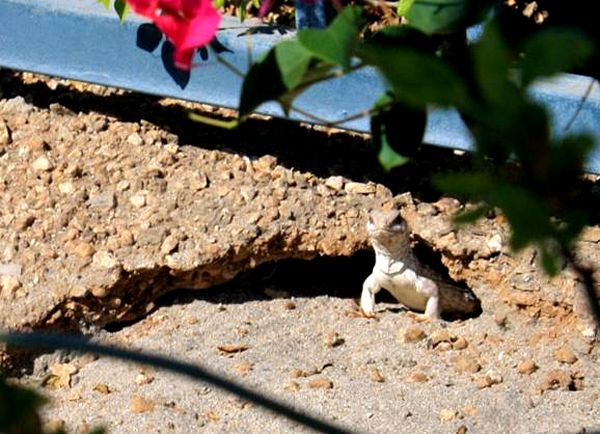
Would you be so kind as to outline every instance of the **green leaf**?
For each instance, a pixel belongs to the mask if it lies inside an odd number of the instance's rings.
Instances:
[[[8,383],[4,377],[0,374],[0,432],[5,433],[41,433],[42,431],[38,414],[38,410],[47,400],[33,390],[24,388],[20,386]]]
[[[414,0],[406,16],[410,25],[428,34],[441,33],[448,33],[461,30],[482,19],[494,2],[493,0]]]
[[[398,2],[397,11],[397,15],[400,16],[406,16],[410,10],[415,0],[399,0]]]
[[[572,177],[574,182],[584,168],[584,164],[593,148],[595,143],[593,138],[588,135],[582,134],[580,135],[573,135],[567,136],[552,144],[552,148],[550,153],[550,172],[552,177],[556,178],[560,177],[563,181],[567,177]]]
[[[371,118],[371,131],[374,144],[380,148],[378,159],[386,171],[403,164],[409,161],[409,157],[414,155],[421,144],[427,121],[427,114],[425,108],[418,110],[397,102],[392,93],[388,92],[379,98],[376,102],[374,108],[376,112]]]
[[[477,206],[473,209],[467,211],[463,211],[457,214],[453,219],[456,224],[464,224],[473,223],[487,214],[490,209],[490,206],[481,204]]]
[[[389,144],[386,139],[385,132],[385,126],[382,127],[383,132],[382,137],[380,150],[378,154],[378,160],[382,166],[387,172],[394,168],[403,165],[409,161],[410,159],[397,153]]]
[[[551,215],[549,205],[545,200],[526,188],[506,182],[489,174],[477,172],[470,172],[447,175],[436,178],[435,183],[444,191],[464,197],[474,201],[484,201],[490,205],[497,206],[504,212],[513,230],[511,241],[511,247],[515,250],[519,250],[532,243],[540,243],[545,240],[554,238],[556,234],[556,229],[551,222]]]
[[[239,107],[240,117],[244,117],[250,113],[263,103],[270,100],[276,100],[288,90],[282,79],[275,53],[275,48],[271,48],[266,55],[249,69],[243,81]]]
[[[311,85],[328,77],[332,65],[325,62],[315,62],[310,53],[294,41],[284,41],[271,49],[256,63],[252,65],[244,79],[239,107],[240,117],[246,116],[264,102],[272,100],[277,100],[286,114],[288,114],[293,100]],[[298,63],[299,58],[303,58]],[[307,66],[307,57],[309,62]],[[297,57],[293,57],[294,53]]]
[[[554,251],[549,250],[545,245],[541,245],[539,249],[541,253],[541,263],[544,270],[549,276],[555,276],[558,272],[559,269],[558,264],[562,258]]]
[[[408,48],[426,51],[424,52],[435,53],[439,43],[435,39],[412,27],[404,25],[395,25],[393,26],[387,26],[373,34],[369,40],[369,42],[374,44]]]
[[[510,52],[504,41],[497,25],[492,21],[486,25],[485,31],[479,40],[472,47],[476,78],[482,95],[485,100],[493,104],[503,104],[509,106],[513,104],[512,99],[516,98],[518,89],[516,85],[510,81],[509,72],[512,62],[512,57]]]
[[[560,72],[568,71],[585,63],[595,51],[594,43],[580,32],[574,29],[556,28],[547,28],[535,32],[525,43],[523,49],[524,58],[521,64],[522,72],[522,86],[527,86],[537,78],[552,75]]]
[[[110,7],[110,1],[112,0],[96,0],[100,3],[108,10]]]
[[[329,27],[325,29],[304,29],[299,31],[297,37],[299,42],[316,57],[325,61],[341,66],[346,69],[350,68],[351,62],[355,47],[358,41],[359,33],[363,25],[364,21],[361,8],[354,6],[349,6],[344,9],[333,21]]]
[[[277,65],[279,68],[282,80],[288,89],[292,89],[301,83],[313,58],[310,52],[303,47],[297,40],[286,40],[275,46],[275,57]]]
[[[398,100],[406,103],[416,108],[420,108],[427,104],[436,104],[444,106],[455,106],[463,109],[471,107],[471,101],[468,89],[465,83],[455,71],[441,60],[432,54],[420,52],[416,50],[371,43],[366,43],[359,52],[359,56],[367,63],[377,67],[393,87],[395,96]]]
[[[114,4],[114,8],[118,16],[119,16],[120,22],[124,21],[129,11],[129,7],[126,1],[124,0],[115,0]]]

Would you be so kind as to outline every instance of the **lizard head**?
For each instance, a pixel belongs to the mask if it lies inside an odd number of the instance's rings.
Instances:
[[[394,258],[400,258],[407,254],[407,251],[410,247],[409,229],[406,222],[398,210],[391,210],[387,211],[381,210],[372,210],[369,214],[367,229],[372,245],[377,254],[382,254]]]
[[[389,238],[396,238],[401,234],[408,234],[408,228],[406,222],[403,218],[398,210],[391,210],[387,211],[379,210],[374,210],[369,213],[369,217],[367,227],[368,232],[371,237],[376,239]]]

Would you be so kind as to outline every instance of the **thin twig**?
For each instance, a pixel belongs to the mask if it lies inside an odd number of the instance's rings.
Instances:
[[[214,51],[213,52],[218,62],[225,66],[228,69],[236,75],[244,79],[245,75],[245,74],[235,66],[228,61],[222,56],[218,53]]]
[[[575,112],[571,118],[567,123],[564,128],[565,132],[569,130],[576,119],[583,108],[583,106],[587,100],[596,81],[596,78],[592,78],[583,96],[580,100]]]
[[[273,412],[277,413],[314,430],[325,433],[350,433],[350,431],[312,416],[299,412],[288,405],[253,391],[246,387],[235,383],[200,367],[197,363],[193,364],[170,358],[156,354],[139,352],[90,342],[82,338],[57,334],[25,333],[0,331],[0,341],[5,342],[9,345],[26,347],[70,350],[91,353],[126,360],[167,370],[190,377],[195,380],[203,381],[261,406]]]

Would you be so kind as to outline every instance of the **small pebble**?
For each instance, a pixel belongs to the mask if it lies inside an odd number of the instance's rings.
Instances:
[[[564,371],[559,369],[554,369],[547,374],[542,383],[540,387],[541,394],[548,390],[567,390],[571,389],[574,385],[573,379],[571,375]]]
[[[414,371],[408,376],[407,381],[407,382],[412,383],[423,383],[429,381],[429,377],[426,374],[421,371]]]
[[[344,344],[345,340],[339,336],[340,335],[336,332],[332,332],[328,334],[323,338],[323,345],[328,348],[332,348],[340,346]]]
[[[518,364],[517,369],[518,372],[523,375],[529,375],[536,371],[538,368],[533,359],[525,359]]]
[[[50,160],[45,156],[40,156],[32,163],[32,167],[34,171],[39,172],[46,172],[51,171],[54,167]]]
[[[131,400],[130,407],[131,412],[136,413],[141,413],[153,411],[156,405],[150,400],[142,397],[138,395],[133,395]]]
[[[284,389],[288,391],[298,391],[300,388],[300,384],[294,381],[290,381],[292,382],[286,383],[283,387]]]
[[[458,373],[466,373],[473,374],[481,370],[481,366],[474,356],[472,356],[465,354],[461,354],[455,358],[454,363],[455,368]]]
[[[554,354],[555,359],[559,362],[567,364],[571,364],[575,363],[578,359],[577,357],[571,348],[567,346],[561,346]]]
[[[449,409],[446,408],[441,410],[439,415],[440,421],[445,422],[449,422],[455,419],[457,415],[457,411]]]
[[[308,384],[309,388],[314,389],[332,389],[334,386],[332,381],[326,378],[318,378],[311,380]]]
[[[381,373],[377,368],[370,369],[369,376],[372,382],[381,383],[385,382],[385,379]]]
[[[406,343],[414,343],[418,342],[422,340],[426,337],[426,333],[420,328],[416,327],[407,327],[401,334],[402,341]]]
[[[476,386],[480,389],[486,388],[502,383],[503,379],[501,375],[497,371],[489,370],[484,376],[477,379],[475,381]]]
[[[129,201],[134,207],[139,208],[144,207],[146,204],[146,196],[143,194],[134,194],[136,195],[132,195],[129,199]]]

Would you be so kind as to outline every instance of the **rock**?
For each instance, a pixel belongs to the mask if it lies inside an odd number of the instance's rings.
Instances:
[[[248,362],[242,361],[243,362],[239,362],[234,365],[234,370],[239,373],[239,374],[244,375],[248,374],[253,368],[253,364]]]
[[[445,422],[449,422],[454,420],[458,414],[459,413],[454,410],[445,408],[441,410],[439,415],[440,421]]]
[[[428,375],[421,371],[414,371],[407,377],[406,381],[410,383],[423,383],[429,381],[429,379]]]
[[[66,181],[65,182],[61,182],[58,186],[59,190],[62,194],[68,195],[73,193],[75,191],[75,187],[72,181]]]
[[[287,383],[282,387],[286,390],[292,392],[300,390],[300,385],[299,383],[295,381],[292,381]]]
[[[350,194],[359,194],[363,195],[374,194],[377,190],[375,185],[371,184],[367,184],[356,182],[349,182],[345,184],[344,190]]]
[[[415,343],[423,340],[426,336],[425,332],[421,328],[417,327],[407,327],[401,334],[401,338],[402,342],[409,343]]]
[[[113,209],[116,205],[116,200],[115,196],[113,192],[107,191],[109,192],[104,192],[90,197],[88,201],[88,205],[90,208],[94,208],[106,211]]]
[[[0,296],[4,299],[9,299],[7,300],[13,299],[17,290],[21,287],[21,283],[18,277],[10,275],[0,275]]]
[[[573,379],[570,374],[562,370],[558,369],[554,369],[547,374],[544,379],[540,387],[540,391],[543,393],[548,390],[570,390],[574,385]]]
[[[461,336],[457,337],[455,341],[452,342],[452,348],[455,350],[462,350],[467,348],[469,344],[466,338],[465,338]]]
[[[167,236],[162,243],[160,250],[161,254],[169,254],[176,250],[179,242],[178,236],[170,234],[172,235]]]
[[[138,193],[133,195],[129,198],[129,202],[136,208],[141,208],[145,206],[146,204],[146,196],[143,194]]]
[[[83,259],[90,258],[94,255],[95,251],[95,248],[88,242],[84,241],[80,241],[76,243],[74,249],[73,247],[73,252],[79,257]]]
[[[135,146],[139,146],[143,144],[144,143],[142,137],[137,133],[132,133],[126,138],[126,142],[131,145]]]
[[[344,344],[345,340],[339,336],[340,335],[336,332],[332,332],[328,334],[323,338],[323,345],[328,348],[332,348],[340,346]]]
[[[44,155],[43,155],[39,157],[32,163],[32,169],[36,172],[46,172],[51,171],[54,167],[54,166],[50,160]]]
[[[149,384],[153,382],[155,378],[154,375],[147,373],[149,372],[141,371],[143,372],[138,373],[135,378],[135,383],[138,385],[144,385]]]
[[[381,383],[385,382],[385,379],[381,373],[377,368],[374,368],[369,371],[369,378],[374,382]]]
[[[454,363],[455,368],[458,373],[466,373],[473,374],[477,372],[481,369],[481,366],[476,358],[472,356],[465,354],[461,354],[455,358]]]
[[[5,264],[0,264],[0,276],[10,276],[19,278],[21,276],[22,272],[22,267],[20,264],[14,263],[9,263]]]
[[[502,375],[498,371],[490,370],[485,373],[485,375],[475,380],[475,383],[478,388],[481,389],[489,387],[502,383],[503,379]]]
[[[559,362],[567,364],[571,364],[575,363],[578,359],[577,357],[571,348],[567,346],[561,346],[554,354],[555,359]]]
[[[536,371],[538,368],[533,359],[526,359],[522,361],[517,365],[517,370],[520,374],[525,375],[529,375]]]
[[[309,388],[314,389],[331,389],[335,386],[334,385],[332,381],[326,378],[315,378],[317,379],[312,379],[308,384]]]
[[[341,191],[344,187],[344,185],[345,181],[343,177],[339,176],[332,176],[330,177],[325,179],[324,184],[328,187],[336,191]]]
[[[154,402],[148,399],[142,397],[138,395],[133,395],[130,404],[130,408],[131,412],[136,413],[142,413],[149,412],[154,410],[155,406]]]
[[[119,263],[117,259],[110,252],[104,251],[97,251],[93,256],[92,260],[92,264],[100,268],[108,269],[115,268]]]
[[[0,147],[2,146],[6,146],[12,143],[12,135],[10,130],[4,119],[0,118]]]

